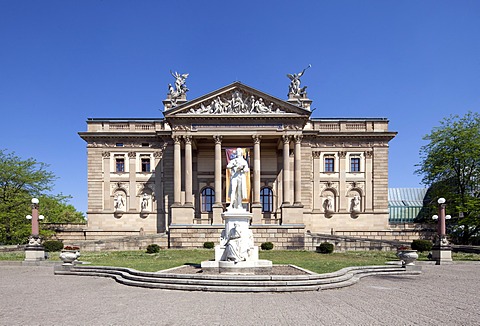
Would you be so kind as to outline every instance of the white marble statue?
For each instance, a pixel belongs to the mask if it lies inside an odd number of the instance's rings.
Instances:
[[[186,78],[190,75],[188,74],[179,74],[178,72],[174,72],[170,71],[171,75],[175,78],[175,89],[170,83],[168,87],[169,89],[169,94],[171,95],[172,99],[175,99],[185,94],[189,90],[186,86],[185,81],[186,83]]]
[[[287,74],[287,76],[291,81],[290,85],[289,86],[289,95],[299,96],[305,94],[306,92],[306,86],[302,88],[300,88],[300,79],[304,74],[307,69],[311,67],[310,63],[308,66],[299,73],[297,74]]]
[[[150,200],[150,196],[146,193],[144,193],[142,197],[141,206],[141,211],[144,212],[146,211],[150,211],[149,206]]]
[[[324,201],[323,205],[324,209],[324,212],[328,214],[329,213],[333,213],[334,211],[333,200],[332,196],[327,196],[327,197]]]
[[[249,170],[248,163],[243,157],[243,151],[241,148],[237,148],[236,153],[236,157],[228,162],[227,168],[231,170],[230,185],[230,189],[229,193],[230,197],[230,204],[229,209],[243,209],[242,200],[248,198],[246,176],[246,174]]]
[[[243,231],[238,223],[234,223],[233,227],[230,229],[225,245],[225,250],[224,259],[227,261],[239,262],[240,261],[245,261],[249,258],[250,252],[253,247],[253,233],[248,229]]]
[[[114,202],[114,207],[115,211],[124,211],[125,209],[125,200],[122,194],[119,193],[115,195]]]
[[[356,195],[352,198],[351,203],[350,212],[353,213],[360,213],[360,196],[358,195]]]

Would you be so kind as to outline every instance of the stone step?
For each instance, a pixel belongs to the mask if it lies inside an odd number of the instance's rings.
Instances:
[[[127,268],[96,266],[62,266],[55,266],[55,275],[71,275],[105,277],[113,278],[118,282],[125,285],[141,287],[175,290],[198,291],[229,292],[283,292],[312,291],[345,287],[354,284],[363,277],[375,275],[416,275],[422,273],[418,271],[409,271],[399,266],[377,266],[349,267],[333,273],[302,275],[208,275],[143,272]]]

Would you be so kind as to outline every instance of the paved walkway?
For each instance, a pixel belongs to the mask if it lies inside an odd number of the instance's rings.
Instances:
[[[127,287],[107,278],[69,276],[54,276],[52,266],[30,267],[0,264],[0,325],[7,325],[441,325],[480,325],[480,264],[424,265],[421,276],[378,276],[365,278],[355,285],[347,288],[317,292],[272,294],[184,292]]]

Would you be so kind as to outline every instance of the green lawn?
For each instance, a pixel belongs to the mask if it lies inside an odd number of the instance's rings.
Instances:
[[[80,260],[90,262],[95,265],[127,267],[143,271],[148,271],[152,272],[187,264],[200,264],[201,261],[214,259],[214,250],[199,249],[195,250],[182,250],[168,249],[162,250],[156,254],[148,254],[144,251],[119,251],[91,252],[83,251]],[[307,251],[293,251],[273,250],[271,251],[260,251],[260,259],[265,259],[270,260],[275,264],[293,264],[306,269],[319,273],[326,273],[336,271],[347,266],[383,265],[386,261],[398,260],[395,255],[395,252],[375,251],[351,251],[342,253],[324,254]],[[0,253],[0,260],[13,260],[20,261],[24,259],[24,252],[15,252],[13,253]],[[480,261],[480,254],[453,253],[452,255],[454,260],[473,260]],[[59,252],[54,253],[50,253],[50,260],[58,260]],[[426,254],[421,253],[419,260],[427,260]]]

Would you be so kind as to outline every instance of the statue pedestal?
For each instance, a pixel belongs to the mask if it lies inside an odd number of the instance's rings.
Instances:
[[[25,261],[41,261],[45,260],[45,254],[44,247],[42,246],[27,246],[25,249]]]
[[[432,249],[432,260],[436,261],[436,265],[447,264],[452,264],[453,261],[451,255],[451,250],[452,250],[451,246],[447,245],[435,245]]]
[[[272,262],[267,260],[259,260],[258,252],[259,250],[258,246],[254,246],[253,239],[253,234],[249,228],[250,222],[252,218],[252,214],[243,209],[230,209],[221,215],[226,227],[222,232],[220,244],[215,247],[215,261],[202,261],[201,266],[203,270],[212,272],[236,274],[254,274],[261,271],[271,270],[272,266]]]

